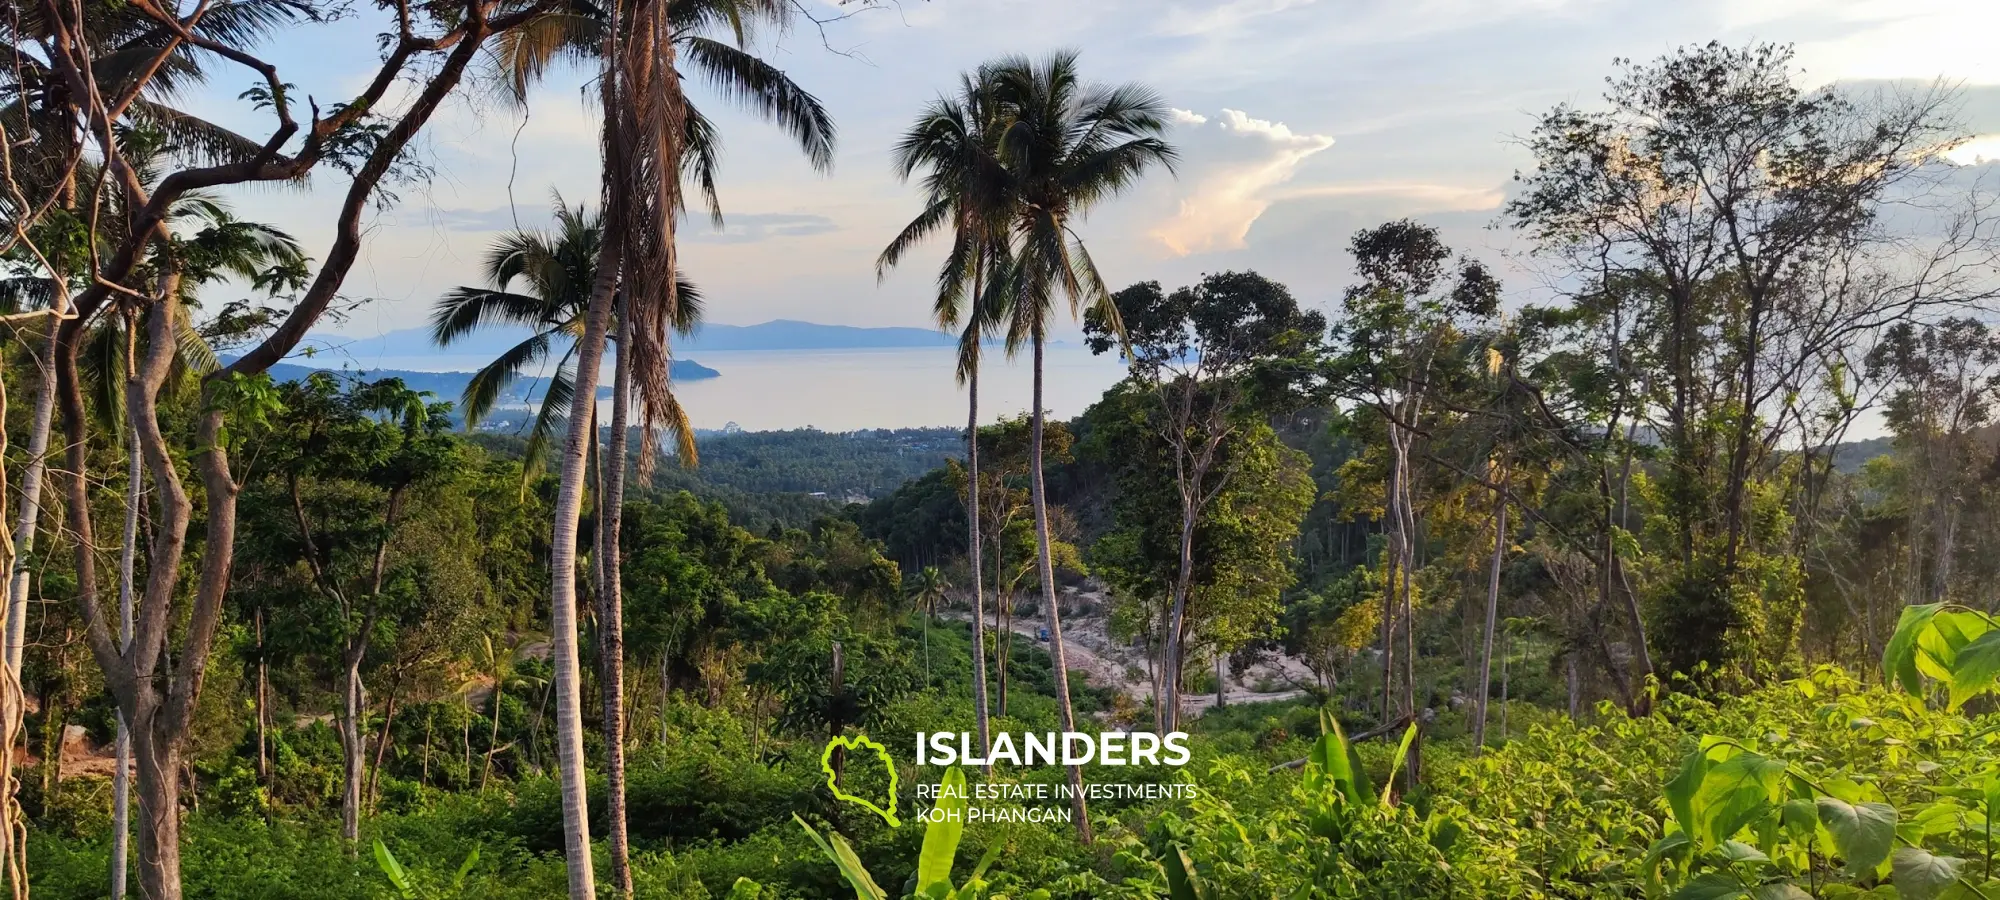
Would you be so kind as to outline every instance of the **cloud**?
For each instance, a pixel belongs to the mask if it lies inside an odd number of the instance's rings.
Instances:
[[[829,217],[813,214],[763,213],[726,214],[724,226],[719,232],[704,218],[683,224],[677,234],[680,239],[687,242],[729,244],[758,242],[773,238],[811,236],[835,231],[839,228]]]
[[[1395,200],[1398,208],[1410,213],[1438,211],[1478,211],[1495,209],[1505,200],[1505,191],[1499,186],[1474,187],[1415,182],[1357,182],[1314,186],[1286,192],[1285,198],[1340,197],[1380,197]]]
[[[1954,165],[1961,166],[1974,166],[1992,162],[2000,162],[2000,134],[1988,134],[1975,137],[1948,150],[1942,154],[1943,158]]]
[[[751,243],[776,238],[809,236],[835,231],[838,227],[829,217],[813,214],[771,213],[726,213],[724,227],[718,231],[711,225],[704,212],[697,212],[694,220],[682,222],[677,235],[682,242],[725,244]],[[486,209],[434,207],[426,212],[436,226],[454,232],[487,233],[511,230],[515,228],[537,229],[547,225],[547,212],[541,208],[525,206],[500,206]]]
[[[1206,169],[1193,182],[1193,191],[1180,199],[1176,215],[1149,232],[1177,256],[1217,249],[1242,248],[1244,235],[1274,199],[1273,190],[1291,179],[1302,162],[1334,145],[1334,138],[1324,135],[1295,133],[1283,123],[1256,119],[1236,109],[1223,109],[1219,120],[1210,127],[1208,118],[1185,110],[1174,110],[1175,120],[1196,132],[1182,142],[1192,168]]]
[[[511,230],[517,227],[532,229],[545,225],[548,214],[544,207],[524,205],[502,206],[482,209],[434,207],[424,212],[439,227],[453,232],[487,233]]]

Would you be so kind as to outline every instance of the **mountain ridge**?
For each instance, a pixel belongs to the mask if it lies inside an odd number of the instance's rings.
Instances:
[[[775,319],[754,325],[703,324],[691,337],[677,338],[672,345],[676,354],[694,354],[703,352],[838,349],[873,349],[956,346],[957,337],[931,329],[908,327],[870,327],[823,324],[791,319]],[[388,331],[371,337],[330,334],[310,335],[307,341],[313,346],[364,361],[369,357],[413,357],[437,355],[441,350],[432,343],[428,326]],[[447,349],[454,355],[495,355],[527,338],[531,333],[525,328],[502,326],[480,329],[460,339]]]

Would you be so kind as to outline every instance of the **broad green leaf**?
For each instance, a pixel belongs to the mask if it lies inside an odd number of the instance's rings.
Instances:
[[[1922,689],[1922,678],[1917,665],[1917,646],[1920,635],[1929,629],[1932,618],[1943,608],[1943,604],[1927,604],[1904,607],[1895,630],[1885,649],[1883,665],[1886,679],[1900,684],[1910,694],[1919,694]]]
[[[1652,843],[1642,861],[1642,872],[1654,892],[1659,891],[1661,887],[1658,870],[1662,862],[1669,859],[1684,856],[1690,851],[1693,845],[1685,832],[1673,831]]]
[[[1359,805],[1372,800],[1372,789],[1357,754],[1346,739],[1337,719],[1330,711],[1322,709],[1320,714],[1322,735],[1315,743],[1309,762],[1332,780],[1339,791],[1352,803]]]
[[[1695,835],[1704,845],[1715,844],[1732,837],[1741,829],[1766,813],[1777,803],[1781,778],[1788,766],[1785,762],[1754,753],[1742,752],[1714,765],[1708,772],[1694,798],[1693,806],[1700,828]]]
[[[1850,874],[1859,875],[1875,870],[1889,854],[1894,844],[1897,814],[1893,807],[1882,803],[1867,803],[1853,804],[1830,797],[1820,797],[1816,802],[1820,822],[1825,825]]]
[[[1197,872],[1182,846],[1176,842],[1165,856],[1163,863],[1167,878],[1170,900],[1211,900],[1211,895],[1201,881]]]
[[[837,832],[823,837],[795,813],[794,819],[837,867],[855,890],[857,900],[889,900],[886,892],[873,881],[872,877],[844,839]]]
[[[1411,747],[1418,733],[1418,725],[1413,722],[1406,730],[1392,759],[1391,766],[1380,799],[1381,805],[1388,806],[1398,772],[1407,758]]]
[[[1937,681],[1949,684],[1953,681],[1961,651],[1979,636],[1991,630],[1988,620],[1980,614],[1965,610],[1943,609],[1930,618],[1929,627],[1917,633],[1915,665],[1921,674]]]
[[[1734,746],[1723,743],[1724,739],[1713,736],[1704,736],[1695,752],[1685,759],[1680,771],[1665,787],[1665,793],[1681,830],[1695,840],[1701,833],[1700,824],[1695,813],[1695,796],[1702,786],[1709,770],[1714,764],[1714,756],[1718,748],[1724,755],[1738,752]]]
[[[1919,836],[1925,836],[1951,833],[1967,825],[1969,812],[1952,799],[1944,799],[1939,802],[1925,805],[1916,809],[1911,816],[1911,822],[1917,829]]]
[[[756,882],[746,877],[739,877],[723,900],[758,900],[762,891],[761,886]]]
[[[1737,864],[1754,862],[1769,863],[1770,859],[1765,853],[1748,844],[1733,840],[1725,840],[1720,844],[1715,852],[1720,859],[1729,864]]]
[[[1003,846],[1002,844],[995,843],[989,847],[976,864],[972,872],[968,878],[968,882],[982,879],[985,873],[996,860]]]
[[[1464,833],[1463,827],[1455,820],[1447,816],[1433,815],[1428,842],[1441,853],[1447,854]]]
[[[1642,861],[1642,868],[1650,878],[1661,861],[1685,853],[1692,845],[1685,832],[1674,831],[1653,842]]]
[[[1738,900],[1747,896],[1744,884],[1737,879],[1717,873],[1706,873],[1689,880],[1671,895],[1670,900]]]
[[[1796,798],[1783,803],[1780,812],[1780,823],[1792,836],[1794,840],[1802,842],[1808,841],[1813,835],[1819,822],[1816,802],[1812,799]]]
[[[403,897],[415,897],[414,888],[409,879],[407,871],[380,839],[375,839],[373,846],[374,854],[378,867]]]
[[[455,889],[462,889],[468,875],[476,866],[480,859],[481,849],[477,844],[468,854],[462,862],[454,876],[452,883]]]
[[[952,866],[963,834],[968,802],[965,776],[959,767],[952,766],[940,782],[939,796],[932,815],[928,817],[917,869],[917,891],[922,894],[934,883],[950,887]]]
[[[1920,848],[1904,847],[1895,852],[1892,862],[1892,881],[1903,900],[1933,900],[1956,882],[1963,860],[1952,857],[1936,855]]]
[[[1747,896],[1754,900],[1815,900],[1810,894],[1788,882],[1777,882],[1760,885],[1752,889]]]
[[[2000,677],[2000,631],[1989,630],[1975,638],[1958,651],[1949,682],[1949,708],[1954,712],[1967,700],[1994,688],[1996,677]]]

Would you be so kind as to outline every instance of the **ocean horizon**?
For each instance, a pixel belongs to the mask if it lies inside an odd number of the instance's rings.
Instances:
[[[892,348],[786,350],[711,350],[682,357],[717,371],[718,377],[677,382],[675,390],[696,429],[719,430],[731,425],[751,432],[811,427],[833,432],[876,428],[963,427],[966,417],[966,390],[955,381],[956,349],[952,347],[896,347]],[[1079,414],[1126,374],[1117,355],[1095,356],[1081,343],[1057,343],[1045,349],[1044,405],[1051,416],[1063,420]],[[1032,394],[1032,372],[1027,354],[1011,361],[997,348],[988,354],[980,378],[980,419],[985,423],[1028,411]],[[335,352],[288,359],[291,363],[329,369],[471,372],[492,361],[487,355],[445,353],[369,356]],[[545,377],[554,371],[553,361],[525,374]],[[609,401],[599,401],[608,415]]]

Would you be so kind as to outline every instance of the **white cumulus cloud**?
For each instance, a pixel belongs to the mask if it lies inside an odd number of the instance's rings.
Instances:
[[[1175,110],[1175,120],[1190,132],[1184,136],[1176,135],[1185,156],[1188,192],[1180,198],[1176,214],[1149,232],[1176,255],[1243,247],[1244,236],[1277,196],[1277,189],[1291,180],[1303,162],[1335,144],[1332,136],[1296,133],[1283,123],[1257,119],[1236,109],[1224,109],[1216,121],[1192,112]]]

